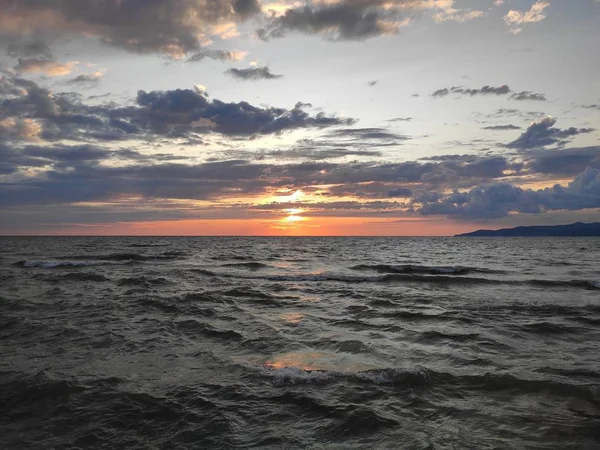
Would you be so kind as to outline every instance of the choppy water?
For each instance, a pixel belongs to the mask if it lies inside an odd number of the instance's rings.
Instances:
[[[141,449],[236,448],[382,448],[397,449],[600,448],[600,239],[346,238],[0,238],[0,448],[137,448]]]

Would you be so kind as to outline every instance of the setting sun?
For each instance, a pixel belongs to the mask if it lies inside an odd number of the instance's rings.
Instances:
[[[285,217],[283,220],[287,222],[297,222],[305,220],[307,220],[303,217],[302,217],[294,215],[292,215]]]

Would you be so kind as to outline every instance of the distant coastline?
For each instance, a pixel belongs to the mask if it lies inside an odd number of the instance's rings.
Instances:
[[[495,230],[487,230],[483,229],[471,232],[455,235],[459,237],[600,237],[600,222],[588,223],[577,222],[572,224],[565,225],[543,226],[524,226]]]

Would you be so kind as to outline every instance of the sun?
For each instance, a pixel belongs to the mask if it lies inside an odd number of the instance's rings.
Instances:
[[[282,220],[286,222],[299,222],[305,220],[305,218],[300,216],[294,215],[291,215],[287,216],[283,219]]]

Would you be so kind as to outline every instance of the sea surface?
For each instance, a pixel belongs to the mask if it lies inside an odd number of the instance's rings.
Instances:
[[[600,449],[600,238],[142,238],[68,237],[8,238],[0,238],[0,449],[200,449],[239,448],[310,449]]]

